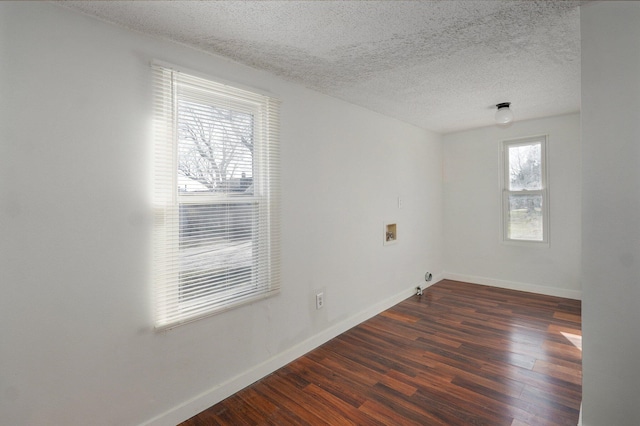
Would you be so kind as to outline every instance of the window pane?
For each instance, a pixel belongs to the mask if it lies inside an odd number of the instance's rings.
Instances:
[[[205,297],[227,291],[242,291],[242,288],[250,289],[253,285],[254,241],[253,229],[257,223],[258,203],[246,203],[200,204],[184,204],[180,206],[180,238],[179,242],[180,258],[180,294],[183,301],[193,298]]]
[[[513,191],[528,190],[538,190],[542,189],[542,168],[541,147],[541,143],[533,143],[533,144],[509,146],[508,150],[509,158],[509,190]]]
[[[181,99],[178,103],[178,187],[180,192],[210,192],[239,195],[253,193],[253,115],[248,113]]]
[[[543,228],[542,195],[508,195],[508,202],[509,209],[508,213],[509,217],[507,233],[509,239],[516,240],[522,240],[543,241]]]

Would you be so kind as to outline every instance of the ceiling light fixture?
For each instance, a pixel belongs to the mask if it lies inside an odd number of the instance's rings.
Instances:
[[[497,123],[502,125],[510,123],[513,119],[513,113],[510,109],[510,102],[506,102],[502,103],[496,104],[497,110],[495,114],[495,119]]]

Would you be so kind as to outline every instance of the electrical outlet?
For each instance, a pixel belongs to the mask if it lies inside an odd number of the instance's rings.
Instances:
[[[323,292],[316,294],[316,309],[318,310],[324,307],[324,296]]]

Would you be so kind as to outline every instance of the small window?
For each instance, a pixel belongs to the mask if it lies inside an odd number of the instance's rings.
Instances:
[[[274,294],[279,290],[279,234],[278,101],[266,96],[197,77],[165,67],[154,65],[156,97],[155,108],[154,207],[154,285],[156,293],[156,328],[166,328],[187,322]]]
[[[548,245],[549,239],[549,210],[546,153],[546,136],[506,141],[502,142],[502,161],[503,165],[502,194],[503,240],[507,242],[522,242]]]

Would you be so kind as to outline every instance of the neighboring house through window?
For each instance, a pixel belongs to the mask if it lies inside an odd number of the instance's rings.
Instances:
[[[279,165],[278,156],[279,102],[271,97],[190,75],[165,66],[154,65],[156,97],[154,107],[155,132],[154,191],[154,283],[156,295],[156,328],[166,328],[219,312],[273,294],[279,290]]]
[[[518,242],[535,243],[541,245],[549,245],[549,211],[546,152],[547,136],[538,136],[520,139],[503,141],[501,146],[502,160],[502,228],[503,242]]]

